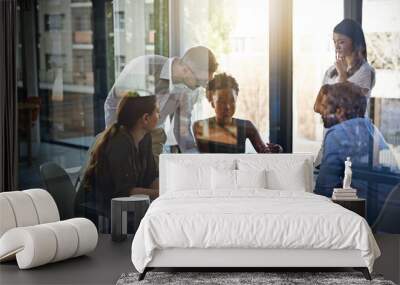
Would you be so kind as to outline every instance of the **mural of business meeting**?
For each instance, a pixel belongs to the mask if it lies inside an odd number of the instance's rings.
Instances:
[[[108,128],[119,125],[116,119],[119,103],[123,97],[129,98],[138,97],[137,106],[140,110],[140,98],[152,97],[156,98],[159,117],[152,127],[144,126],[143,130],[138,132],[144,137],[133,134],[134,139],[133,148],[140,159],[134,163],[134,175],[138,181],[130,185],[131,178],[124,183],[119,180],[125,189],[116,191],[108,198],[106,203],[118,193],[150,194],[153,199],[158,196],[158,180],[159,154],[172,152],[183,153],[279,153],[284,151],[280,145],[266,140],[252,121],[235,114],[246,101],[238,100],[243,96],[253,96],[252,91],[245,88],[242,92],[236,78],[229,74],[229,65],[219,66],[220,61],[211,48],[204,46],[194,46],[187,49],[181,57],[166,57],[159,55],[142,55],[134,58],[123,67],[105,101],[105,121]],[[399,169],[396,156],[378,129],[368,117],[368,109],[370,98],[376,80],[375,70],[367,62],[367,47],[363,30],[357,22],[346,19],[334,26],[332,39],[335,49],[335,63],[326,72],[314,106],[314,111],[322,117],[324,134],[321,146],[315,161],[316,179],[315,193],[329,197],[348,199],[365,199],[367,207],[365,216],[369,224],[378,231],[398,232],[390,212],[398,206],[398,179]],[[352,168],[351,182],[344,185],[345,165],[347,158],[351,160]],[[151,117],[153,110],[143,114],[142,122],[146,123],[145,115]],[[339,193],[344,186],[348,189],[348,193]],[[149,181],[146,176],[149,170],[153,175]],[[121,156],[122,160],[115,165],[122,165],[125,158]],[[143,104],[143,111],[149,109]],[[154,165],[148,163],[154,159]],[[336,194],[334,189],[339,189]]]
[[[400,0],[40,0],[28,1],[0,0],[0,13],[5,24],[0,26],[0,57],[2,61],[0,76],[0,164],[3,171],[0,177],[0,270],[2,283],[15,284],[29,279],[34,285],[45,282],[76,284],[90,283],[131,284],[145,278],[151,283],[187,284],[191,276],[208,284],[233,283],[240,279],[245,283],[292,282],[319,284],[362,284],[364,278],[387,284],[400,282],[400,44]],[[229,273],[179,272],[183,268],[229,268]],[[257,272],[270,267],[290,268],[289,272]],[[43,265],[41,270],[31,270],[16,274],[19,270]],[[73,225],[78,231],[63,230]],[[77,258],[62,262],[75,254]]]

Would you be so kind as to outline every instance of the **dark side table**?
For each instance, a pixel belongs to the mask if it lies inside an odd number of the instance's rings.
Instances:
[[[356,213],[364,218],[367,216],[365,216],[366,212],[366,199],[358,198],[356,199],[332,199],[333,202],[340,205],[345,208]]]
[[[113,241],[122,241],[126,239],[128,231],[127,227],[128,219],[128,212],[133,212],[134,219],[133,231],[129,233],[135,233],[150,204],[150,199],[148,195],[132,195],[134,196],[127,197],[113,198],[111,201],[111,236]]]

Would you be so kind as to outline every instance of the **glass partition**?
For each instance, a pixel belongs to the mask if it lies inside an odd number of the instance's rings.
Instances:
[[[397,161],[390,161],[389,157],[383,152],[378,159],[389,168],[394,167],[400,160],[400,129],[399,125],[400,115],[400,56],[399,52],[400,42],[400,20],[395,12],[400,10],[400,1],[384,1],[380,2],[369,0],[363,1],[363,26],[367,43],[368,51],[368,60],[376,70],[376,83],[372,93],[371,118],[379,129],[395,155]]]
[[[314,112],[313,107],[319,90],[322,85],[323,78],[327,69],[334,64],[335,58],[335,50],[332,37],[334,26],[343,19],[343,2],[334,0],[324,1],[312,0],[306,1],[294,0],[293,3],[293,152],[312,152],[316,157],[322,144],[323,134],[323,129],[322,122],[319,115]]]
[[[280,152],[280,148],[269,141],[269,17],[270,3],[264,0],[212,0],[200,1],[136,0],[92,1],[88,0],[50,1],[39,0],[32,10],[19,9],[19,17],[32,25],[21,25],[17,56],[19,97],[20,183],[25,187],[42,185],[39,173],[41,163],[54,161],[67,170],[79,167],[81,175],[90,156],[87,151],[99,133],[105,134],[130,123],[140,121],[146,134],[143,139],[142,154],[151,161],[152,178],[156,178],[159,154],[172,152],[191,153],[257,153]],[[400,8],[397,0],[376,1],[364,0],[363,5],[363,25],[367,45],[369,62],[375,70],[376,83],[371,92],[367,111],[356,119],[365,123],[367,132],[351,132],[334,145],[339,152],[347,151],[353,163],[354,179],[359,197],[367,199],[368,211],[367,218],[371,225],[379,220],[388,198],[399,186],[400,132],[398,125],[400,118],[400,67],[398,49],[400,38],[400,25],[396,12]],[[323,160],[325,139],[332,126],[323,125],[323,116],[313,110],[326,71],[334,66],[336,57],[332,28],[343,19],[343,1],[293,0],[293,152],[309,152],[322,156],[315,169],[317,187],[324,174]],[[343,186],[345,156],[340,158],[333,182],[326,187],[329,191],[317,193],[331,197],[334,188]],[[126,121],[116,120],[121,98],[136,98],[140,104],[126,113]],[[355,143],[357,152],[352,153],[351,143]],[[133,142],[132,149],[140,148],[139,143]]]
[[[92,59],[93,55],[92,5],[91,1],[39,1],[37,8],[38,46],[39,90],[42,103],[41,120],[41,128],[42,140],[59,142],[76,145],[89,146],[94,133],[93,116],[94,76]]]
[[[395,215],[399,212],[400,206],[400,89],[400,55],[399,51],[400,43],[400,20],[398,16],[400,9],[400,2],[395,0],[379,1],[363,0],[363,27],[367,44],[368,60],[374,68],[376,73],[376,83],[371,93],[370,106],[370,116],[373,123],[385,141],[385,148],[373,147],[373,159],[369,172],[365,177],[369,187],[370,218],[375,218],[376,230],[393,233],[400,233],[400,227]]]
[[[226,73],[238,84],[238,90],[231,99],[215,92],[206,96],[205,89],[198,88],[192,115],[192,123],[198,121],[196,127],[198,136],[197,141],[211,140],[209,149],[204,148],[200,151],[234,151],[232,147],[223,145],[241,144],[238,142],[242,140],[240,132],[247,133],[249,129],[254,129],[259,132],[262,142],[268,142],[269,136],[268,80],[269,76],[268,54],[269,5],[268,1],[253,0],[249,1],[229,0],[222,1],[212,0],[199,2],[199,1],[180,1],[179,13],[180,17],[178,29],[179,35],[179,52],[182,56],[186,50],[197,45],[203,45],[209,47],[215,54],[218,64],[218,69],[216,73]],[[221,124],[215,123],[222,109],[218,108],[215,100],[219,101],[220,107],[222,101],[234,100],[234,105],[225,105],[225,109],[230,110],[234,108],[233,112],[230,116],[236,119],[236,126],[221,128]],[[253,139],[245,139],[246,143],[245,148],[240,152],[255,152]],[[221,143],[221,148],[217,150],[214,141]],[[216,90],[224,88],[214,86]],[[222,77],[220,81],[228,80]],[[237,123],[243,127],[237,127]]]

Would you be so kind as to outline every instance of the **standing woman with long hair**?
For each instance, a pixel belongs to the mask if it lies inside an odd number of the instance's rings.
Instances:
[[[345,19],[336,25],[333,31],[333,39],[335,47],[335,64],[330,67],[325,74],[323,81],[323,85],[349,81],[367,90],[366,94],[368,99],[375,84],[375,69],[368,63],[367,56],[367,49],[364,34],[361,26],[356,21],[349,19]]]
[[[135,92],[128,92],[123,97],[118,105],[117,114],[117,121],[104,131],[97,140],[91,153],[90,160],[83,179],[83,186],[85,190],[85,196],[90,197],[96,204],[96,209],[98,214],[106,217],[110,217],[110,202],[112,198],[119,197],[124,197],[135,194],[144,194],[149,195],[152,200],[158,197],[158,168],[155,163],[154,157],[152,151],[152,144],[150,132],[156,127],[159,117],[159,112],[156,100],[156,96],[149,96],[141,97]]]
[[[335,47],[335,64],[330,67],[326,72],[323,80],[322,85],[331,84],[348,81],[353,83],[362,88],[369,104],[369,98],[371,94],[371,91],[375,84],[375,69],[368,63],[367,56],[367,49],[364,34],[361,26],[356,21],[349,19],[344,19],[334,27],[333,34],[333,40]],[[324,111],[318,96],[314,105],[314,112],[321,113]],[[314,164],[317,168],[320,165],[323,153],[323,148],[322,145]],[[326,130],[324,130],[324,138],[325,136]]]

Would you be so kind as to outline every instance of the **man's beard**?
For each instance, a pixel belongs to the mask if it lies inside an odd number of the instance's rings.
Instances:
[[[339,123],[339,121],[336,115],[334,114],[330,114],[326,116],[322,116],[323,124],[325,128],[329,128]]]

